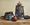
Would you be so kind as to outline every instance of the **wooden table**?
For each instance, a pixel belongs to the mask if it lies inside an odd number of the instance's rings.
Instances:
[[[0,20],[0,25],[30,25],[30,19],[25,19],[27,20],[23,19],[25,20],[18,20],[15,22],[4,20]]]

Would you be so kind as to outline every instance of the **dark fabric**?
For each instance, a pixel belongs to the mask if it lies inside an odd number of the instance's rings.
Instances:
[[[16,16],[20,16],[20,18],[23,14],[21,13],[25,13],[21,11],[25,11],[23,9],[23,6],[19,5],[16,5],[16,9],[15,14]]]

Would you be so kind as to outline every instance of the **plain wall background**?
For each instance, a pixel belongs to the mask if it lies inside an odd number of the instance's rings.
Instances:
[[[30,0],[0,0],[0,16],[3,16],[5,12],[13,11],[14,14],[15,12],[15,8],[16,4],[20,1],[24,7],[24,14],[26,15],[30,15]]]

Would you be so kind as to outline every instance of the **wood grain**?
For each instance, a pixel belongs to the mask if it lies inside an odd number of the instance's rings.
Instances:
[[[0,21],[0,25],[30,25],[30,19],[26,20],[18,20],[15,22],[3,20]]]

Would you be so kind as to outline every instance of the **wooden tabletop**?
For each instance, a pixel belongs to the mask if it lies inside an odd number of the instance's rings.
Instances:
[[[0,25],[30,25],[30,19],[26,19],[22,20],[18,20],[15,22],[4,20],[0,20]]]

